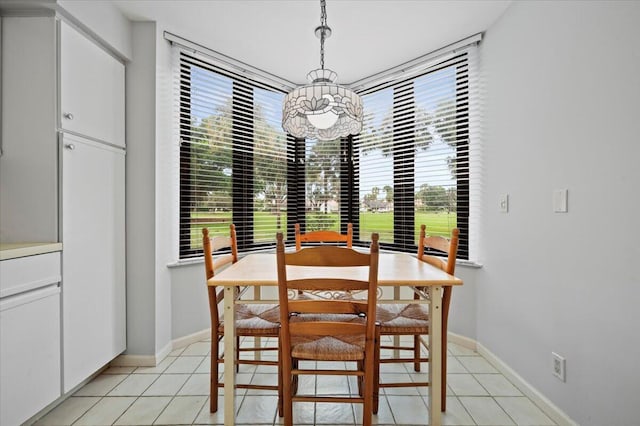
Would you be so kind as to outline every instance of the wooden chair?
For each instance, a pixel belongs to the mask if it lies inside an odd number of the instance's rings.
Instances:
[[[347,234],[342,234],[336,231],[324,230],[313,231],[302,234],[300,231],[300,225],[295,223],[295,232],[296,250],[301,250],[303,242],[314,242],[318,243],[329,242],[344,242],[348,248],[352,248],[353,232],[353,228],[351,223],[348,223],[347,230]]]
[[[285,426],[293,425],[293,402],[363,403],[363,425],[371,425],[373,405],[374,373],[377,354],[377,326],[375,322],[379,245],[378,234],[372,234],[372,242],[369,255],[348,248],[333,246],[308,247],[295,252],[285,253],[282,233],[277,233],[277,262],[281,325],[280,340],[283,386],[283,409]],[[297,377],[303,375],[353,375],[358,377],[359,396],[318,396],[314,394],[298,394]],[[336,291],[365,290],[369,293],[365,299],[289,300],[289,293],[295,295],[297,290],[311,290]],[[356,369],[301,369],[299,361],[320,361],[355,361]],[[368,266],[368,279],[341,279],[331,275],[333,267],[346,267],[351,266]],[[308,266],[303,277],[293,269],[298,266]]]
[[[236,320],[237,350],[235,356],[237,370],[240,364],[279,365],[278,361],[268,360],[240,359],[240,352],[278,351],[278,347],[240,347],[240,337],[268,337],[279,338],[279,307],[275,304],[237,304],[236,309]],[[220,342],[224,335],[224,326],[219,306],[222,302],[224,297],[224,291],[215,287],[207,286],[209,301],[211,321],[211,354],[210,377],[210,412],[216,412],[218,408],[218,388],[225,385],[219,381],[219,364],[224,363],[224,358],[219,352]],[[207,280],[214,276],[215,272],[225,265],[237,262],[238,258],[235,226],[230,224],[230,236],[223,236],[209,237],[209,232],[207,228],[202,228],[203,238],[203,247],[206,276]],[[236,384],[236,388],[278,390],[278,406],[281,414],[281,388],[279,379],[279,385],[262,385]],[[229,249],[219,254],[215,253],[224,249]],[[241,294],[238,290],[237,297]]]
[[[430,358],[421,356],[421,336],[429,334],[429,314],[426,304],[408,304],[378,303],[377,318],[381,325],[380,330],[381,336],[397,336],[408,335],[413,336],[413,346],[389,346],[381,345],[381,349],[390,349],[402,351],[411,351],[414,355],[409,358],[389,358],[381,359],[376,368],[378,372],[380,363],[414,363],[414,371],[420,372],[420,362],[428,362]],[[456,228],[452,230],[451,240],[438,236],[432,236],[426,237],[425,225],[421,225],[420,235],[417,258],[441,269],[451,275],[454,275],[459,238],[459,230]],[[446,411],[447,336],[448,322],[448,314],[450,306],[452,287],[448,286],[443,288],[442,311],[442,364],[441,411]],[[376,398],[380,387],[404,387],[429,386],[429,382],[380,383],[380,375],[378,373],[375,390]],[[418,299],[422,296],[427,297],[427,288],[415,288],[414,299]],[[428,248],[447,255],[446,258],[433,255],[434,251],[428,251]],[[377,406],[374,406],[374,413],[377,413]]]

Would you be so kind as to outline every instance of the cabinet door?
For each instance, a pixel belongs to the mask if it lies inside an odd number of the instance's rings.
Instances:
[[[60,377],[60,291],[57,285],[51,286],[9,297],[0,300],[0,425],[19,425],[37,413],[61,395]]]
[[[125,106],[124,101],[124,65],[66,23],[61,22],[61,63],[61,129],[76,133],[120,146],[125,146],[124,125]]]
[[[68,391],[120,354],[126,348],[125,297],[125,241],[124,237],[125,165],[123,150],[64,134],[62,141],[62,217],[63,269],[62,282],[63,314],[64,392]]]

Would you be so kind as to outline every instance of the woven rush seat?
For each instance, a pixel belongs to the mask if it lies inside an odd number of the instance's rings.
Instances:
[[[377,309],[376,317],[380,325],[381,334],[389,333],[406,334],[420,333],[418,334],[428,334],[429,326],[429,316],[427,306],[419,304],[378,304]]]
[[[356,361],[364,359],[365,339],[365,335],[344,335],[322,336],[312,336],[308,335],[302,336],[292,335],[291,340],[292,354],[295,358],[322,361],[323,360]],[[353,315],[339,314],[324,314],[320,316],[312,314],[295,315],[290,318],[290,322],[319,321],[317,320],[327,321],[348,322],[364,324],[366,323],[365,319]]]
[[[254,335],[277,335],[279,328],[279,305],[275,304],[243,304],[241,303],[236,305],[236,333],[239,335],[247,334]],[[218,331],[223,332],[224,330],[223,317],[220,316]]]

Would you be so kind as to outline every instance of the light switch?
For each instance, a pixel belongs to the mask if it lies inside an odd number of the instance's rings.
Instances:
[[[500,196],[499,203],[499,208],[500,212],[504,213],[508,213],[509,205],[509,195],[507,194],[503,194]]]
[[[568,195],[568,189],[559,189],[553,191],[553,206],[554,212],[559,213],[564,213],[568,212],[568,205],[567,201]]]

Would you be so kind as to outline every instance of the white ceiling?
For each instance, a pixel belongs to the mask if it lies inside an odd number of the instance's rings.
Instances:
[[[320,24],[320,0],[217,0],[213,1],[179,0],[114,0],[115,5],[131,20],[156,21],[163,29],[297,84],[305,83],[307,72],[320,66],[320,43],[313,30]],[[347,84],[398,65],[485,30],[500,17],[511,2],[503,0],[437,1],[419,0],[327,0],[327,22],[334,34],[325,42],[325,67],[337,71],[340,83]]]

